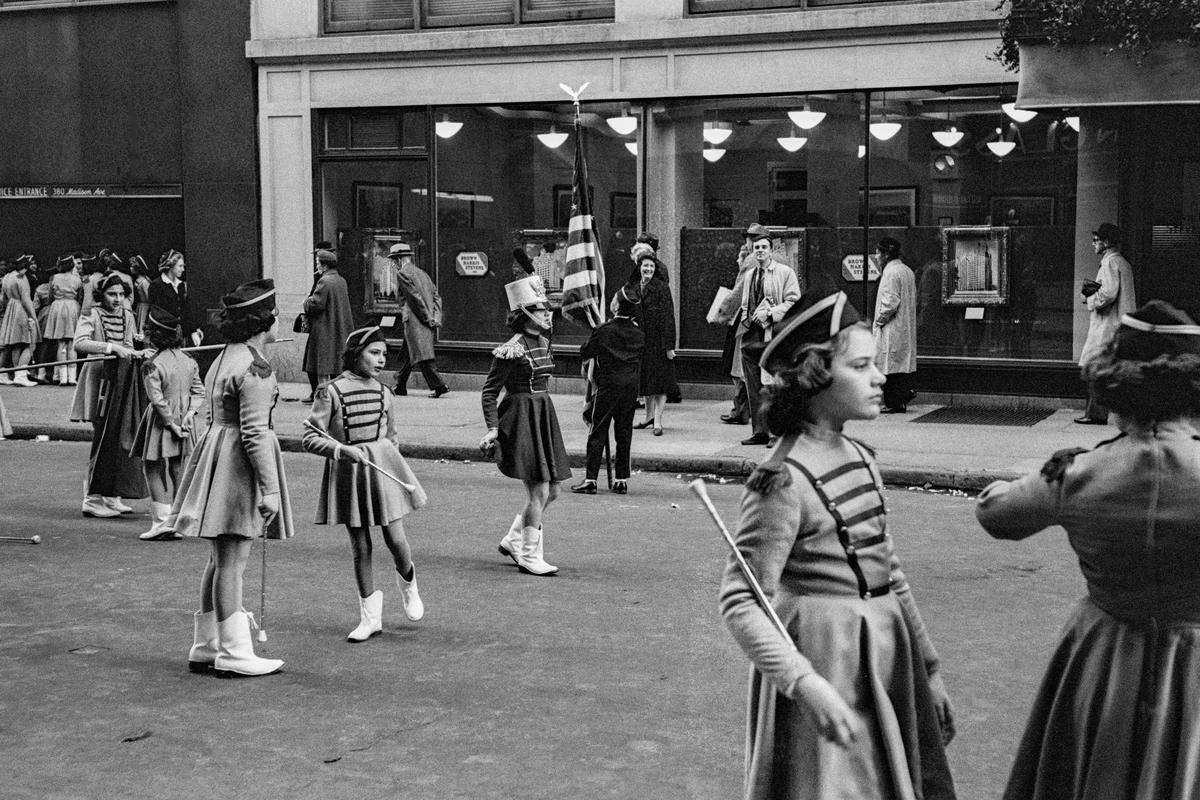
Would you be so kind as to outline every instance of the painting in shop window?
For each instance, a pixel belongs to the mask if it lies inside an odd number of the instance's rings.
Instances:
[[[1009,300],[1008,251],[1009,228],[986,226],[947,227],[941,230],[943,270],[942,303],[947,306],[1005,306]]]
[[[352,183],[353,199],[353,227],[358,228],[376,229],[399,228],[401,224],[401,208],[402,184],[356,181]]]

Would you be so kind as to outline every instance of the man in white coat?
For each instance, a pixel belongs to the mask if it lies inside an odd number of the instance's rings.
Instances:
[[[883,266],[876,298],[873,327],[876,344],[876,365],[886,377],[881,413],[903,413],[907,411],[907,405],[916,393],[914,388],[917,368],[916,351],[916,285],[914,273],[901,259],[901,242],[891,237],[883,237],[878,242],[876,252]]]
[[[1131,264],[1119,251],[1121,232],[1117,226],[1107,222],[1102,224],[1092,234],[1093,249],[1101,259],[1095,282],[1098,286],[1094,292],[1084,296],[1083,301],[1089,312],[1089,329],[1079,360],[1081,369],[1103,351],[1118,329],[1122,316],[1137,309],[1134,281]],[[1077,424],[1107,425],[1108,409],[1096,401],[1089,391],[1088,403],[1083,416],[1075,419]]]

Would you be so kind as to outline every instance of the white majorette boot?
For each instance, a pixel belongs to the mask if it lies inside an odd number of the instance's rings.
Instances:
[[[237,611],[228,618],[217,622],[218,636],[218,649],[213,667],[220,677],[247,677],[267,675],[279,671],[283,665],[283,660],[260,658],[254,654],[251,637],[249,617],[245,611]]]
[[[104,505],[120,514],[129,514],[133,512],[133,508],[123,503],[120,497],[110,497],[106,496],[102,498]]]
[[[68,385],[67,374],[67,369],[66,365],[61,365],[54,367],[52,382],[62,386]]]
[[[412,621],[419,621],[424,616],[424,606],[419,594],[415,576],[415,565],[412,569],[412,581],[406,581],[397,571],[397,584],[400,590],[404,611],[407,618]]]
[[[218,631],[215,611],[205,612],[198,612],[194,613],[194,636],[193,643],[188,656],[188,666],[190,671],[197,673],[212,671],[218,652]]]
[[[382,612],[383,595],[381,590],[376,590],[369,597],[359,597],[360,613],[360,621],[358,626],[347,636],[347,640],[353,642],[362,642],[381,632],[382,628],[381,618]]]
[[[181,538],[180,535],[169,529],[165,528],[166,518],[170,512],[171,504],[152,502],[152,516],[154,523],[149,530],[139,535],[140,540],[172,539]]]
[[[25,387],[34,387],[38,385],[35,381],[30,380],[27,370],[22,369],[13,373],[12,384],[13,385]]]
[[[68,384],[71,385],[77,385],[78,364],[71,364],[66,366],[67,372],[66,372]]]
[[[11,373],[5,372],[0,374],[0,385],[12,385],[13,382],[11,377]]]
[[[517,556],[521,547],[523,513],[517,514],[507,534],[503,538],[498,546],[498,550],[500,554],[513,560],[514,564],[520,565]]]
[[[542,541],[543,532],[540,528],[523,527],[521,549],[517,559],[519,569],[523,572],[540,576],[554,575],[559,568],[544,561]]]
[[[81,510],[85,516],[104,518],[119,516],[120,512],[106,505],[102,497],[98,495],[89,494],[84,497]]]

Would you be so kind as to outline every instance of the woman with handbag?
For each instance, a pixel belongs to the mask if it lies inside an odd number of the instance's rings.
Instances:
[[[318,270],[310,295],[304,300],[303,311],[309,330],[303,360],[303,369],[308,375],[311,393],[303,402],[313,403],[316,387],[323,381],[339,373],[344,342],[354,328],[352,313],[346,281],[338,272],[338,258],[329,242],[320,242],[314,252],[315,264]]]

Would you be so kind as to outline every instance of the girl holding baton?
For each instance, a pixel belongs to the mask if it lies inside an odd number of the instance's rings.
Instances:
[[[347,338],[342,358],[342,373],[317,389],[302,439],[305,450],[327,458],[317,509],[316,524],[345,524],[350,538],[359,597],[360,623],[347,637],[350,642],[362,642],[381,632],[383,592],[374,588],[370,527],[381,527],[383,541],[392,555],[397,573],[397,583],[406,617],[415,622],[423,617],[424,607],[418,591],[410,546],[404,532],[403,517],[426,504],[427,496],[399,450],[393,391],[378,380],[386,358],[386,342],[378,326],[354,330]]]
[[[749,477],[743,497],[735,543],[790,636],[784,638],[755,598],[754,585],[732,555],[726,563],[719,604],[727,626],[752,662],[744,796],[751,800],[782,800],[855,797],[864,800],[945,800],[955,796],[943,746],[954,735],[951,707],[940,675],[938,659],[896,557],[887,528],[881,478],[870,449],[843,434],[845,421],[878,417],[885,377],[875,368],[873,336],[842,292],[813,290],[774,325],[773,338],[759,347],[761,365],[776,377],[764,410],[766,424],[780,439],[768,459]]]

